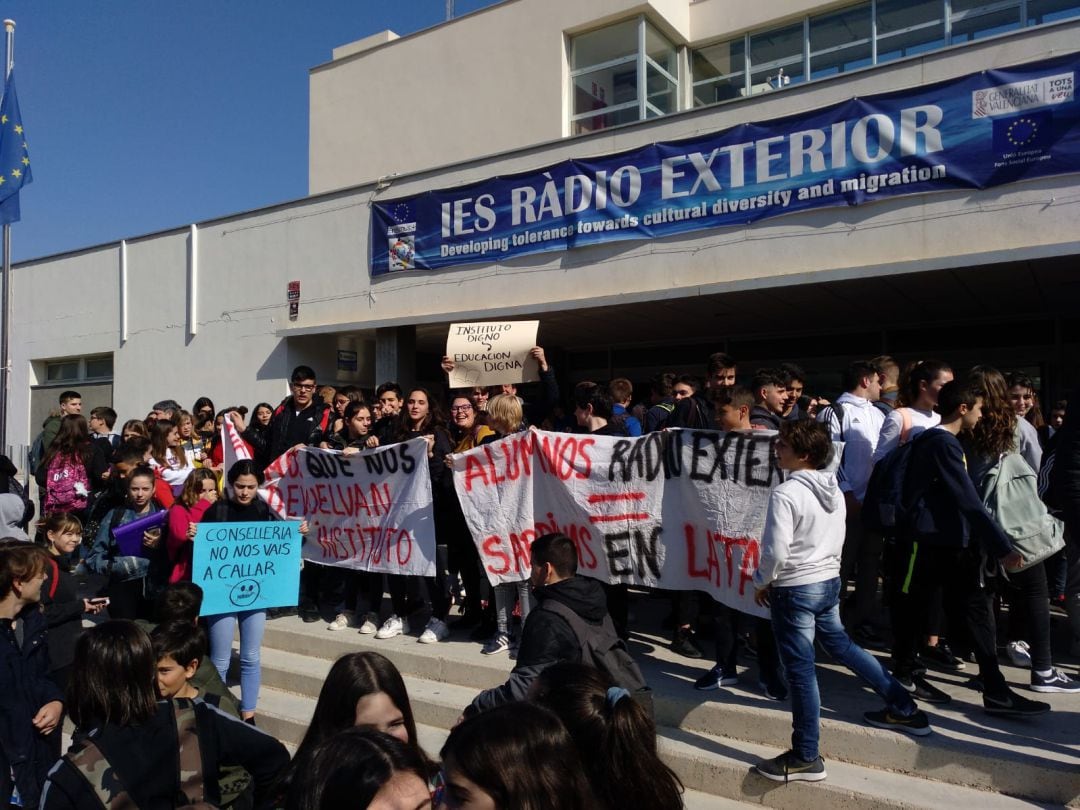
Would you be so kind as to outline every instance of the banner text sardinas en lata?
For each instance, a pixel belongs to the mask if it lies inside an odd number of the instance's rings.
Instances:
[[[702,590],[734,608],[763,615],[753,603],[752,577],[757,565],[770,488],[783,479],[771,453],[771,433],[670,430],[632,439],[529,431],[453,457],[454,484],[491,583],[520,581],[529,575],[531,541],[548,532],[564,532],[574,541],[579,553],[579,573],[607,582],[637,584],[674,590]]]
[[[301,552],[304,559],[313,563],[395,574],[434,575],[435,542],[430,482],[425,441],[420,438],[351,455],[311,447],[288,451],[270,466],[266,483],[260,494],[274,510],[283,516],[305,516],[311,527]]]

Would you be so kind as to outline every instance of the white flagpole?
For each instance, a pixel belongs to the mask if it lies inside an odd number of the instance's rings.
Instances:
[[[8,416],[10,397],[11,360],[10,353],[11,287],[11,243],[10,224],[4,224],[2,240],[2,279],[0,279],[0,310],[3,320],[2,336],[0,334],[0,450],[6,453]],[[13,68],[13,56],[15,21],[6,18],[3,22],[6,33],[6,51],[5,84]]]

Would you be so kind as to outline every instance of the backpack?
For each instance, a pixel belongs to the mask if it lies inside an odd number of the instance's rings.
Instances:
[[[984,476],[980,488],[983,501],[991,514],[1009,537],[1015,549],[1024,556],[1023,565],[1010,571],[1022,571],[1044,560],[1064,547],[1064,527],[1061,521],[1049,514],[1046,505],[1039,497],[1037,487],[1037,475],[1017,452],[1001,454],[997,463]]]
[[[195,705],[191,699],[177,698],[173,700],[178,744],[180,794],[174,804],[176,810],[215,810],[216,806],[207,802],[204,798],[203,766],[196,722]],[[105,810],[139,810],[124,787],[119,774],[92,739],[88,737],[74,746],[64,758],[78,770]]]
[[[27,464],[27,471],[30,476],[35,475],[44,457],[45,452],[44,439],[44,429],[37,434],[28,451]]]
[[[907,431],[902,430],[899,445],[884,456],[874,466],[869,479],[861,513],[862,525],[870,531],[893,537],[908,521],[908,507],[903,498],[903,490],[913,446],[928,430],[916,436],[914,440],[906,440],[905,433],[910,431],[909,416],[905,421]]]
[[[33,501],[29,497],[27,489],[18,481],[13,477],[9,477],[8,492],[19,496],[23,503],[23,515],[17,525],[25,531],[27,531],[36,511]]]
[[[44,512],[48,514],[59,511],[81,511],[87,507],[91,490],[89,477],[83,460],[80,456],[57,453],[50,462],[46,475],[46,493]]]
[[[626,644],[617,634],[610,616],[605,614],[602,624],[597,627],[587,622],[570,607],[555,599],[547,599],[539,607],[556,614],[568,623],[581,649],[581,663],[608,674],[617,686],[624,688],[649,713],[650,717],[654,716],[652,691],[648,686],[640,669],[629,652]]]

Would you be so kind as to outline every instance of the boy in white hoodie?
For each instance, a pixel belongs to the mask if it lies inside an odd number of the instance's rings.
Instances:
[[[886,709],[864,713],[865,720],[876,727],[897,729],[919,737],[931,733],[927,716],[917,708],[907,691],[881,664],[848,637],[839,619],[840,561],[845,532],[845,504],[834,473],[823,470],[832,455],[832,440],[824,424],[807,421],[783,422],[775,446],[779,467],[791,475],[771,492],[758,567],[754,577],[756,603],[771,608],[772,622],[780,657],[786,669],[791,693],[793,718],[792,750],[755,766],[758,773],[774,781],[821,781],[827,776],[818,750],[820,699],[815,669],[815,637],[830,656],[856,673],[888,703]]]

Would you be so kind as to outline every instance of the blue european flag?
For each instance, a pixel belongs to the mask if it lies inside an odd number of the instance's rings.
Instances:
[[[0,103],[0,223],[7,225],[20,219],[19,194],[20,189],[32,181],[32,177],[26,139],[14,83],[14,72],[12,71],[5,84],[3,99]]]

